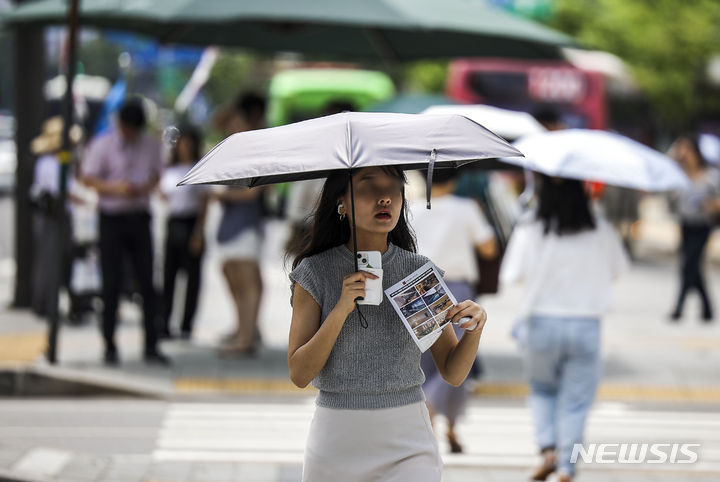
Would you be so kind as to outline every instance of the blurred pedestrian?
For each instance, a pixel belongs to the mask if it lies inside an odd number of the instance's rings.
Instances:
[[[692,135],[683,135],[676,140],[668,153],[678,161],[690,179],[691,185],[685,190],[677,193],[677,208],[681,226],[681,283],[674,310],[671,315],[671,320],[677,321],[681,318],[686,297],[689,291],[695,289],[700,296],[702,303],[702,318],[706,323],[713,320],[713,311],[702,270],[704,252],[714,224],[718,219],[717,200],[720,196],[720,171],[709,166],[699,148],[697,136]]]
[[[312,213],[316,207],[323,185],[324,179],[312,179],[289,183],[286,210],[286,217],[290,225],[290,232],[286,246],[286,251],[294,255],[298,254],[302,248],[307,243],[312,223]],[[346,112],[352,112],[357,109],[351,102],[337,100],[327,103],[323,115],[331,115]]]
[[[454,195],[458,174],[456,169],[440,169],[433,172],[432,209],[428,211],[425,200],[410,203],[410,220],[417,237],[418,252],[431,259],[445,270],[444,280],[457,300],[476,299],[475,287],[479,271],[476,261],[476,251],[483,259],[494,259],[498,254],[498,247],[494,232],[475,201]],[[446,417],[448,426],[446,435],[452,454],[464,451],[455,431],[456,420],[464,414],[469,396],[467,380],[459,386],[451,386],[443,379],[434,362],[430,352],[426,351],[422,356],[421,365],[426,377],[423,385],[431,421],[437,413]],[[478,378],[481,372],[480,363],[476,358],[469,377]],[[458,337],[463,333],[461,328],[453,326]]]
[[[263,287],[260,266],[260,258],[263,233],[263,197],[264,187],[250,189],[229,187],[212,195],[222,203],[223,212],[217,234],[218,250],[223,261],[222,269],[236,309],[236,328],[223,338],[219,350],[220,356],[254,356],[259,346],[260,338],[258,319]],[[265,124],[265,99],[259,95],[248,93],[239,97],[235,105],[236,112],[225,126],[236,131],[225,131],[226,135],[263,128]]]
[[[180,129],[180,134],[171,153],[170,165],[163,172],[159,187],[162,197],[167,201],[169,213],[165,246],[164,274],[161,337],[172,338],[173,334],[170,324],[176,289],[176,275],[182,270],[186,276],[186,284],[184,309],[181,313],[180,338],[188,340],[191,336],[201,282],[201,264],[204,246],[204,225],[209,191],[207,185],[176,186],[201,157],[202,138],[198,129],[187,124]]]
[[[539,179],[539,200],[537,212],[528,214],[516,227],[510,239],[501,268],[502,283],[524,282],[526,289],[519,315],[524,334],[521,338],[521,346],[524,352],[525,370],[531,389],[529,400],[537,441],[540,447],[542,462],[533,475],[533,480],[544,480],[557,469],[560,482],[571,481],[575,473],[575,466],[571,461],[573,446],[582,443],[585,423],[600,379],[600,318],[611,305],[611,281],[624,271],[629,263],[619,237],[605,219],[592,213],[589,199],[580,181],[559,179],[541,175]]]
[[[60,178],[60,164],[59,153],[62,147],[63,121],[61,117],[57,116],[44,121],[41,134],[32,140],[30,148],[32,153],[38,157],[35,164],[33,182],[30,189],[30,196],[33,209],[34,260],[33,273],[32,309],[39,316],[46,316],[53,310],[49,303],[56,299],[52,294],[52,290],[57,289],[48,273],[48,268],[57,262],[57,246],[59,233],[64,233],[63,246],[63,264],[60,277],[62,287],[70,289],[72,259],[71,255],[72,241],[72,220],[69,205],[59,206]],[[69,172],[66,183],[67,201],[71,203],[82,203],[80,199],[73,194],[75,184],[72,172]],[[82,129],[75,124],[70,131],[71,142],[77,144],[82,136]]]
[[[420,351],[386,299],[378,306],[366,305],[356,308],[355,299],[365,294],[365,281],[378,277],[366,271],[353,272],[353,215],[356,226],[357,250],[380,251],[382,257],[383,287],[390,287],[428,262],[426,257],[415,253],[415,243],[406,218],[405,175],[398,167],[370,167],[353,170],[354,210],[346,171],[328,176],[316,211],[310,241],[293,261],[293,270],[290,274],[292,315],[288,353],[289,376],[297,386],[304,387],[312,381],[319,391],[305,452],[302,480],[315,482],[387,480],[422,482],[440,482],[442,466],[437,443],[432,431],[421,387],[424,378],[420,366]],[[447,311],[446,319],[457,322],[466,315],[471,319],[459,325],[466,331],[458,342],[454,330],[445,329],[430,349],[442,375],[453,384],[462,384],[473,363],[486,319],[485,311],[472,300],[464,300]]]
[[[119,111],[117,129],[96,139],[90,144],[82,165],[84,182],[98,192],[100,213],[100,248],[103,283],[102,294],[104,308],[102,332],[105,343],[104,362],[109,365],[118,365],[119,359],[115,338],[118,303],[121,288],[124,258],[129,258],[140,289],[143,305],[144,347],[144,362],[167,365],[170,360],[158,350],[156,326],[156,293],[153,282],[153,252],[150,226],[149,197],[158,182],[162,164],[159,141],[145,133],[146,119],[141,100],[132,98],[125,101]]]

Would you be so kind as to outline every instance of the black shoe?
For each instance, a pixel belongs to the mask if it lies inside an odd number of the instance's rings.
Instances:
[[[702,316],[702,321],[705,323],[711,323],[713,320],[714,319],[713,314],[712,312],[704,312]]]
[[[155,365],[169,367],[171,363],[170,359],[159,351],[152,351],[154,352],[145,353],[144,358],[144,362],[149,365]]]
[[[106,349],[104,356],[104,364],[109,367],[114,367],[119,366],[120,362],[119,361],[118,353],[116,349]]]
[[[677,322],[681,319],[682,315],[680,312],[674,311],[676,312],[671,313],[669,317],[669,320],[673,322]]]
[[[174,338],[173,333],[168,329],[160,329],[158,332],[158,339],[165,340],[169,340]]]

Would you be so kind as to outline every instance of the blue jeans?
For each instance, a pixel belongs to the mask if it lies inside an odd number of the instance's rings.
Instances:
[[[539,316],[531,316],[528,321],[525,355],[525,367],[531,390],[529,400],[537,441],[541,449],[556,448],[558,456],[558,471],[574,476],[574,465],[570,461],[574,444],[582,443],[585,422],[595,395],[600,376],[600,328],[598,318],[582,318]]]

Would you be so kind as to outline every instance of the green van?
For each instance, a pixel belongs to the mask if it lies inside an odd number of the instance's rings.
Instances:
[[[325,115],[328,106],[334,103],[349,103],[358,111],[364,110],[367,106],[389,99],[395,95],[395,87],[389,76],[383,72],[353,69],[321,68],[303,68],[283,71],[274,75],[270,83],[268,95],[268,126],[277,126]]]

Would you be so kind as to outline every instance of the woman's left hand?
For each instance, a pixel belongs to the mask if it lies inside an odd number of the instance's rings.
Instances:
[[[482,331],[487,319],[486,311],[478,304],[471,300],[467,300],[457,304],[449,310],[446,316],[451,322],[456,323],[461,319],[467,317],[471,318],[458,326],[470,333],[478,333]]]

